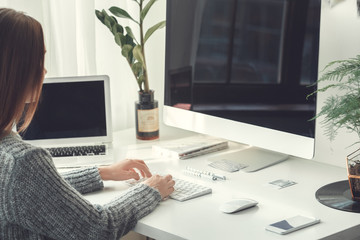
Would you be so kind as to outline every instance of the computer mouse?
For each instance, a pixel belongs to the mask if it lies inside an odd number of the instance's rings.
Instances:
[[[236,199],[228,201],[220,205],[219,210],[225,213],[234,213],[248,208],[256,206],[258,203],[257,201],[250,199],[244,198],[240,198],[242,199]]]

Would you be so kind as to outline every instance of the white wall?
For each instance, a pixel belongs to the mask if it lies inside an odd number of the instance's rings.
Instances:
[[[21,0],[0,0],[0,7],[9,7],[17,10],[22,11],[32,14],[30,15],[39,21],[42,22],[43,18],[42,9],[42,0],[33,0],[29,1]]]

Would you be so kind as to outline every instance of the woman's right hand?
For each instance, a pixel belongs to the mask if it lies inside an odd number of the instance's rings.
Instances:
[[[162,199],[164,199],[168,197],[174,190],[175,181],[173,180],[171,175],[162,176],[158,175],[153,175],[153,176],[144,181],[143,184],[145,184],[156,189],[160,192]]]

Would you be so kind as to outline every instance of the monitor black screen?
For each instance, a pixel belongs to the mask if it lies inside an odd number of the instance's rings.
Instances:
[[[309,93],[313,92],[315,87],[308,87],[317,80],[318,66],[320,15],[320,0],[167,0],[167,9],[166,52],[165,83],[165,105],[250,124],[313,138],[315,133],[315,121],[309,121],[316,113],[316,97],[306,98]]]

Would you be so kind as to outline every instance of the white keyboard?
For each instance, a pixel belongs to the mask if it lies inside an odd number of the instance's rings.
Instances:
[[[172,177],[175,182],[174,191],[169,197],[175,200],[180,201],[184,201],[208,194],[212,192],[212,188],[204,186],[188,181],[181,179]],[[127,183],[131,186],[138,184],[142,180],[136,181],[132,180],[128,180]]]

